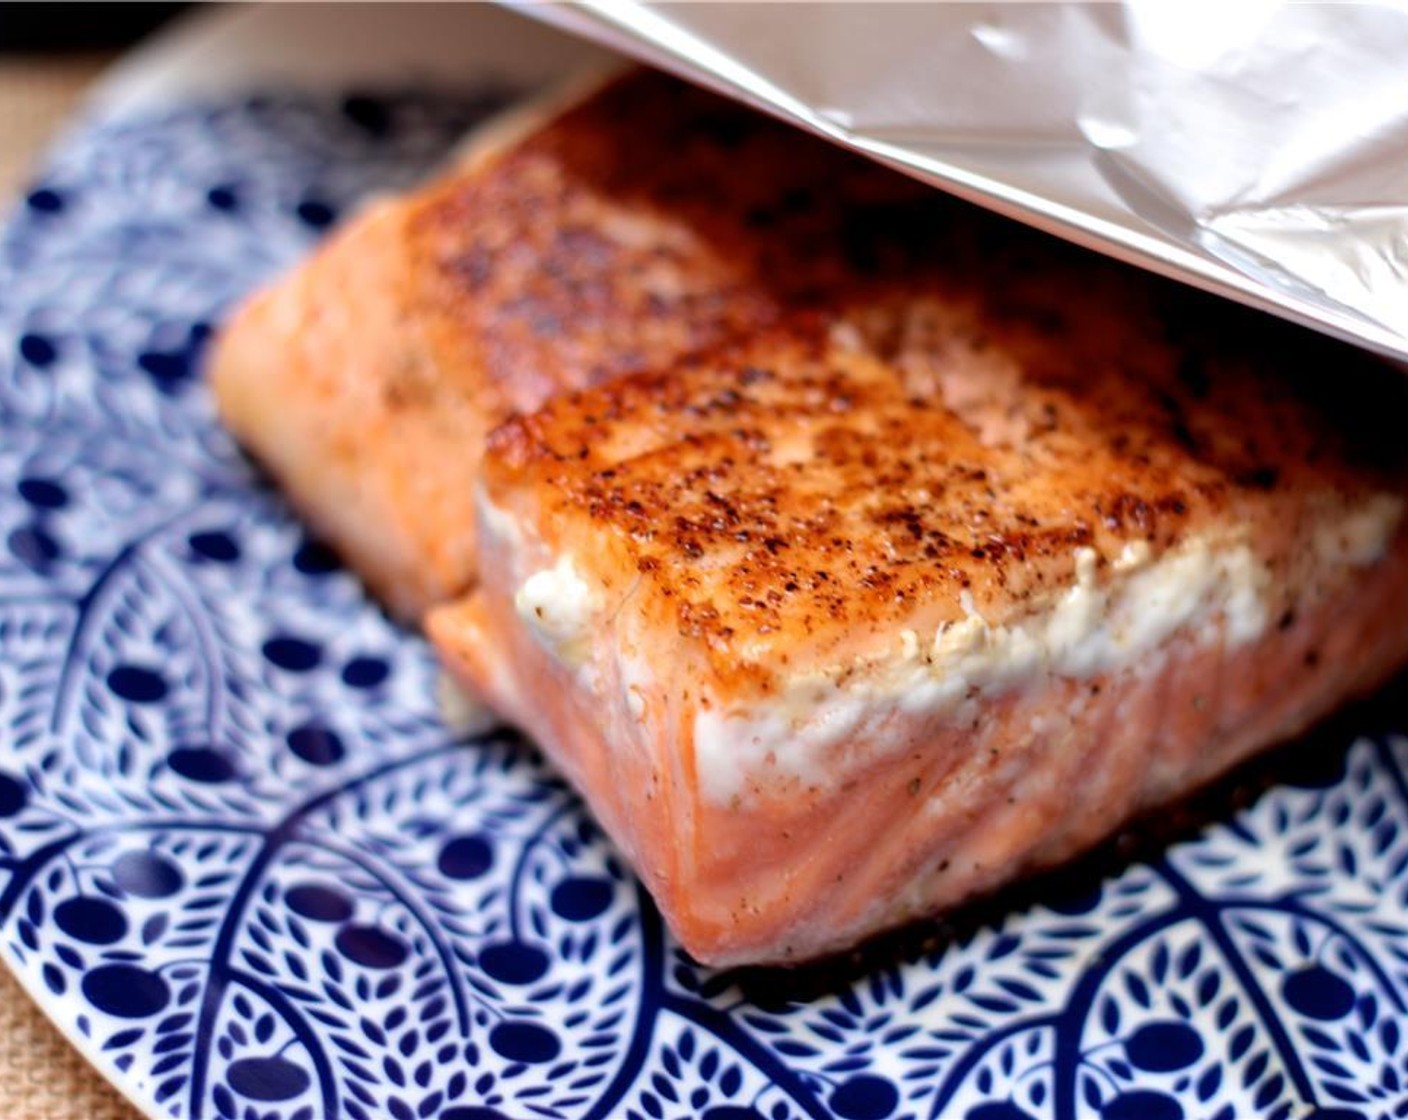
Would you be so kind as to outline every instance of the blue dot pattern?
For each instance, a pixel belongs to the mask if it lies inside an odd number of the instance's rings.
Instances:
[[[682,953],[581,804],[528,746],[506,735],[457,741],[434,709],[436,667],[421,639],[395,628],[240,455],[217,423],[199,375],[212,327],[243,292],[293,261],[364,196],[415,182],[497,98],[350,93],[339,97],[259,96],[104,123],[70,139],[0,237],[0,478],[0,746],[0,954],[69,1034],[150,1113],[199,1120],[667,1120],[949,1120],[1404,1116],[1408,1084],[1408,743],[1393,737],[1317,746],[1313,761],[1239,811],[1152,858],[1037,886],[971,917],[872,946],[857,958],[794,972],[710,972]]]

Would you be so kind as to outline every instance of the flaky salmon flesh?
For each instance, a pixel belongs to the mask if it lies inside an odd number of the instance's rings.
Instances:
[[[377,593],[425,627],[458,680],[533,737],[582,792],[691,954],[714,965],[807,960],[1069,858],[1382,681],[1408,657],[1408,451],[1392,429],[1408,404],[1403,378],[1340,346],[1196,295],[994,218],[660,75],[631,73],[542,121],[489,141],[427,189],[365,212],[308,264],[249,303],[222,335],[212,371],[219,405],[232,427]]]

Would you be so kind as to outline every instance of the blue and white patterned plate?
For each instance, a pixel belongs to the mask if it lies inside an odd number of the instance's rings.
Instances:
[[[1066,883],[1048,882],[959,929],[921,931],[824,970],[790,974],[711,974],[685,959],[582,806],[527,746],[505,735],[459,742],[436,715],[434,663],[421,639],[390,624],[242,458],[217,425],[198,376],[202,346],[232,300],[302,251],[366,192],[410,183],[499,98],[480,89],[463,96],[417,93],[373,97],[276,91],[115,115],[72,136],[0,236],[0,950],[30,992],[99,1069],[150,1115],[225,1120],[660,1118],[1041,1118],[1405,1117],[1408,1106],[1408,744],[1391,738],[1319,744],[1320,778],[1277,787],[1147,860],[1099,865]]]

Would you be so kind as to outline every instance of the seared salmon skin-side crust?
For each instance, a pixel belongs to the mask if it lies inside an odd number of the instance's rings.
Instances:
[[[419,192],[377,203],[345,224],[312,259],[247,302],[220,334],[208,371],[221,415],[315,527],[398,615],[415,621],[427,606],[471,587],[476,567],[472,478],[488,431],[515,412],[530,411],[554,393],[631,371],[650,370],[762,326],[880,267],[886,231],[874,217],[932,191],[801,132],[661,74],[633,70],[551,111],[519,113],[481,133],[454,167]]]
[[[1023,234],[991,241],[983,233],[951,243],[933,276],[681,364],[561,397],[493,433],[479,479],[481,581],[475,594],[430,613],[429,634],[458,677],[537,740],[577,786],[650,888],[672,930],[695,957],[717,965],[797,961],[845,948],[874,932],[947,907],[1089,848],[1141,812],[1180,796],[1384,680],[1408,653],[1408,551],[1405,452],[1386,424],[1405,413],[1401,376],[1296,331]]]

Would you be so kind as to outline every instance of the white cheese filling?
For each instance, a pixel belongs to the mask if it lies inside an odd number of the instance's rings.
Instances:
[[[1048,609],[1007,626],[988,624],[964,592],[965,618],[943,625],[932,636],[902,630],[895,650],[850,672],[841,686],[829,672],[791,680],[783,691],[752,711],[702,711],[695,722],[696,764],[703,796],[724,803],[746,792],[749,777],[796,779],[808,786],[829,786],[871,759],[846,749],[848,738],[875,746],[878,736],[856,734],[865,724],[878,724],[899,711],[909,719],[948,714],[961,724],[976,716],[979,701],[1004,694],[1046,677],[1080,678],[1102,674],[1146,659],[1180,630],[1225,625],[1225,643],[1232,648],[1257,638],[1268,624],[1265,591],[1271,575],[1245,545],[1220,546],[1197,540],[1153,562],[1128,549],[1114,565],[1128,573],[1108,588],[1096,584],[1097,553],[1085,547],[1074,552],[1075,581]]]
[[[1378,494],[1337,521],[1320,523],[1315,532],[1315,545],[1318,556],[1326,563],[1359,567],[1367,566],[1382,558],[1401,517],[1403,502],[1391,494]]]
[[[565,664],[574,669],[581,667],[590,652],[589,640],[593,622],[600,610],[601,598],[580,574],[571,556],[564,553],[552,567],[535,572],[522,583],[515,597],[515,609],[537,640]]]

